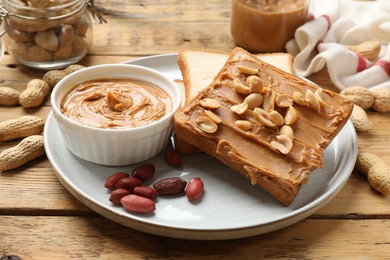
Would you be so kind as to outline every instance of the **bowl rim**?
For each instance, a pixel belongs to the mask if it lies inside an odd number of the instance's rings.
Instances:
[[[81,128],[104,133],[113,131],[118,134],[131,132],[136,133],[134,132],[144,131],[164,122],[168,120],[172,120],[175,113],[181,106],[181,94],[178,85],[171,79],[161,72],[154,69],[139,65],[127,64],[101,64],[80,69],[62,78],[53,88],[50,99],[51,103],[51,108],[54,114],[60,116],[62,120],[66,121],[67,123]],[[172,101],[172,107],[171,111],[158,120],[146,125],[129,128],[99,128],[86,125],[71,119],[63,114],[60,109],[60,104],[57,104],[56,99],[61,86],[66,86],[66,82],[81,74],[88,73],[88,71],[107,68],[108,67],[127,68],[133,71],[129,72],[131,73],[135,71],[143,71],[155,76],[159,77],[168,83],[177,96],[175,101],[170,93],[168,93],[163,89],[161,89],[169,95]],[[115,79],[118,77],[107,75],[83,80],[80,82],[84,82],[96,79]],[[146,80],[144,81],[150,83],[159,88],[161,87],[156,84],[154,84]],[[123,78],[133,79],[129,73],[129,77],[125,77]],[[60,100],[62,101],[63,95]],[[141,81],[140,79],[136,79]]]

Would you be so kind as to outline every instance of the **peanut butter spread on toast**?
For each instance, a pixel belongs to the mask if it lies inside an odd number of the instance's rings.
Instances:
[[[201,92],[175,114],[174,129],[175,133],[178,137],[220,160],[249,179],[252,184],[257,184],[270,193],[286,206],[291,204],[302,184],[306,182],[308,176],[314,169],[323,167],[322,159],[324,150],[346,123],[352,111],[352,102],[331,91],[325,90],[295,76],[291,75],[260,61],[247,52],[240,48],[236,48],[231,54],[227,62],[210,86]]]

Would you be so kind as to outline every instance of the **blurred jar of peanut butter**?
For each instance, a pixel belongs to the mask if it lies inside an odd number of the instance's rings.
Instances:
[[[284,52],[287,41],[293,38],[297,28],[304,24],[308,20],[309,0],[232,0],[231,33],[236,44],[241,47],[255,53],[276,52]]]
[[[96,12],[93,5],[93,0],[53,0],[49,1],[37,0],[2,0],[2,6],[0,6],[0,25],[3,21],[3,31],[0,32],[0,36],[4,35],[7,49],[15,58],[18,62],[29,67],[46,70],[63,68],[80,60],[87,54],[92,43],[92,21],[89,13],[95,16]]]

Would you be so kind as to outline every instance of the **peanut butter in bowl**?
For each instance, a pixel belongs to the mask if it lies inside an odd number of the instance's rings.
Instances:
[[[51,96],[52,111],[65,145],[75,156],[93,163],[110,166],[129,165],[150,159],[160,153],[167,145],[171,136],[173,124],[173,115],[181,105],[181,92],[176,83],[161,72],[142,66],[123,64],[105,64],[85,68],[68,75],[58,82],[53,89]]]
[[[71,90],[64,98],[61,104],[61,112],[71,119],[88,126],[100,128],[111,128],[116,129],[133,128],[147,125],[160,119],[172,110],[172,100],[166,92],[146,82],[126,79],[103,79],[85,82],[80,84]]]

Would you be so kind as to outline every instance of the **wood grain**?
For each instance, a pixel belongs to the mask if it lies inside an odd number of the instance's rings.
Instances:
[[[390,240],[390,198],[381,195],[370,187],[365,176],[354,170],[345,186],[332,201],[308,218],[282,230],[254,237],[224,241],[198,241],[171,239],[151,235],[124,227],[102,217],[82,204],[62,186],[51,167],[50,163],[45,156],[32,161],[17,169],[0,173],[0,257],[15,254],[25,259],[240,259],[388,259]],[[196,1],[158,0],[112,0],[108,1],[94,0],[95,4],[108,21],[107,25],[94,22],[93,44],[89,54],[78,63],[87,66],[108,63],[118,63],[149,55],[165,53],[176,53],[179,49],[190,48],[229,52],[236,46],[230,35],[230,0],[211,0],[200,3]],[[369,112],[369,117],[374,126],[370,131],[358,134],[358,146],[360,151],[369,151],[377,154],[390,164],[390,113]],[[29,80],[42,77],[46,71],[31,69],[21,65],[10,55],[6,54],[0,63],[0,86],[8,86],[22,91]],[[42,107],[24,110],[21,106],[0,106],[0,122],[28,114],[46,118],[51,111],[49,96]],[[325,69],[307,78],[322,87],[337,91]],[[8,142],[0,142],[0,151],[17,144],[17,140]]]
[[[137,259],[235,259],[239,257],[243,259],[262,259],[266,258],[279,259],[349,259],[354,256],[359,256],[359,259],[387,259],[390,240],[388,233],[390,226],[390,220],[356,220],[352,221],[334,220],[305,220],[276,232],[248,238],[223,241],[198,241],[171,239],[150,235],[122,227],[103,218],[97,217],[48,217],[26,216],[0,216],[1,227],[0,232],[0,243],[3,248],[3,254],[16,254],[26,259]]]

